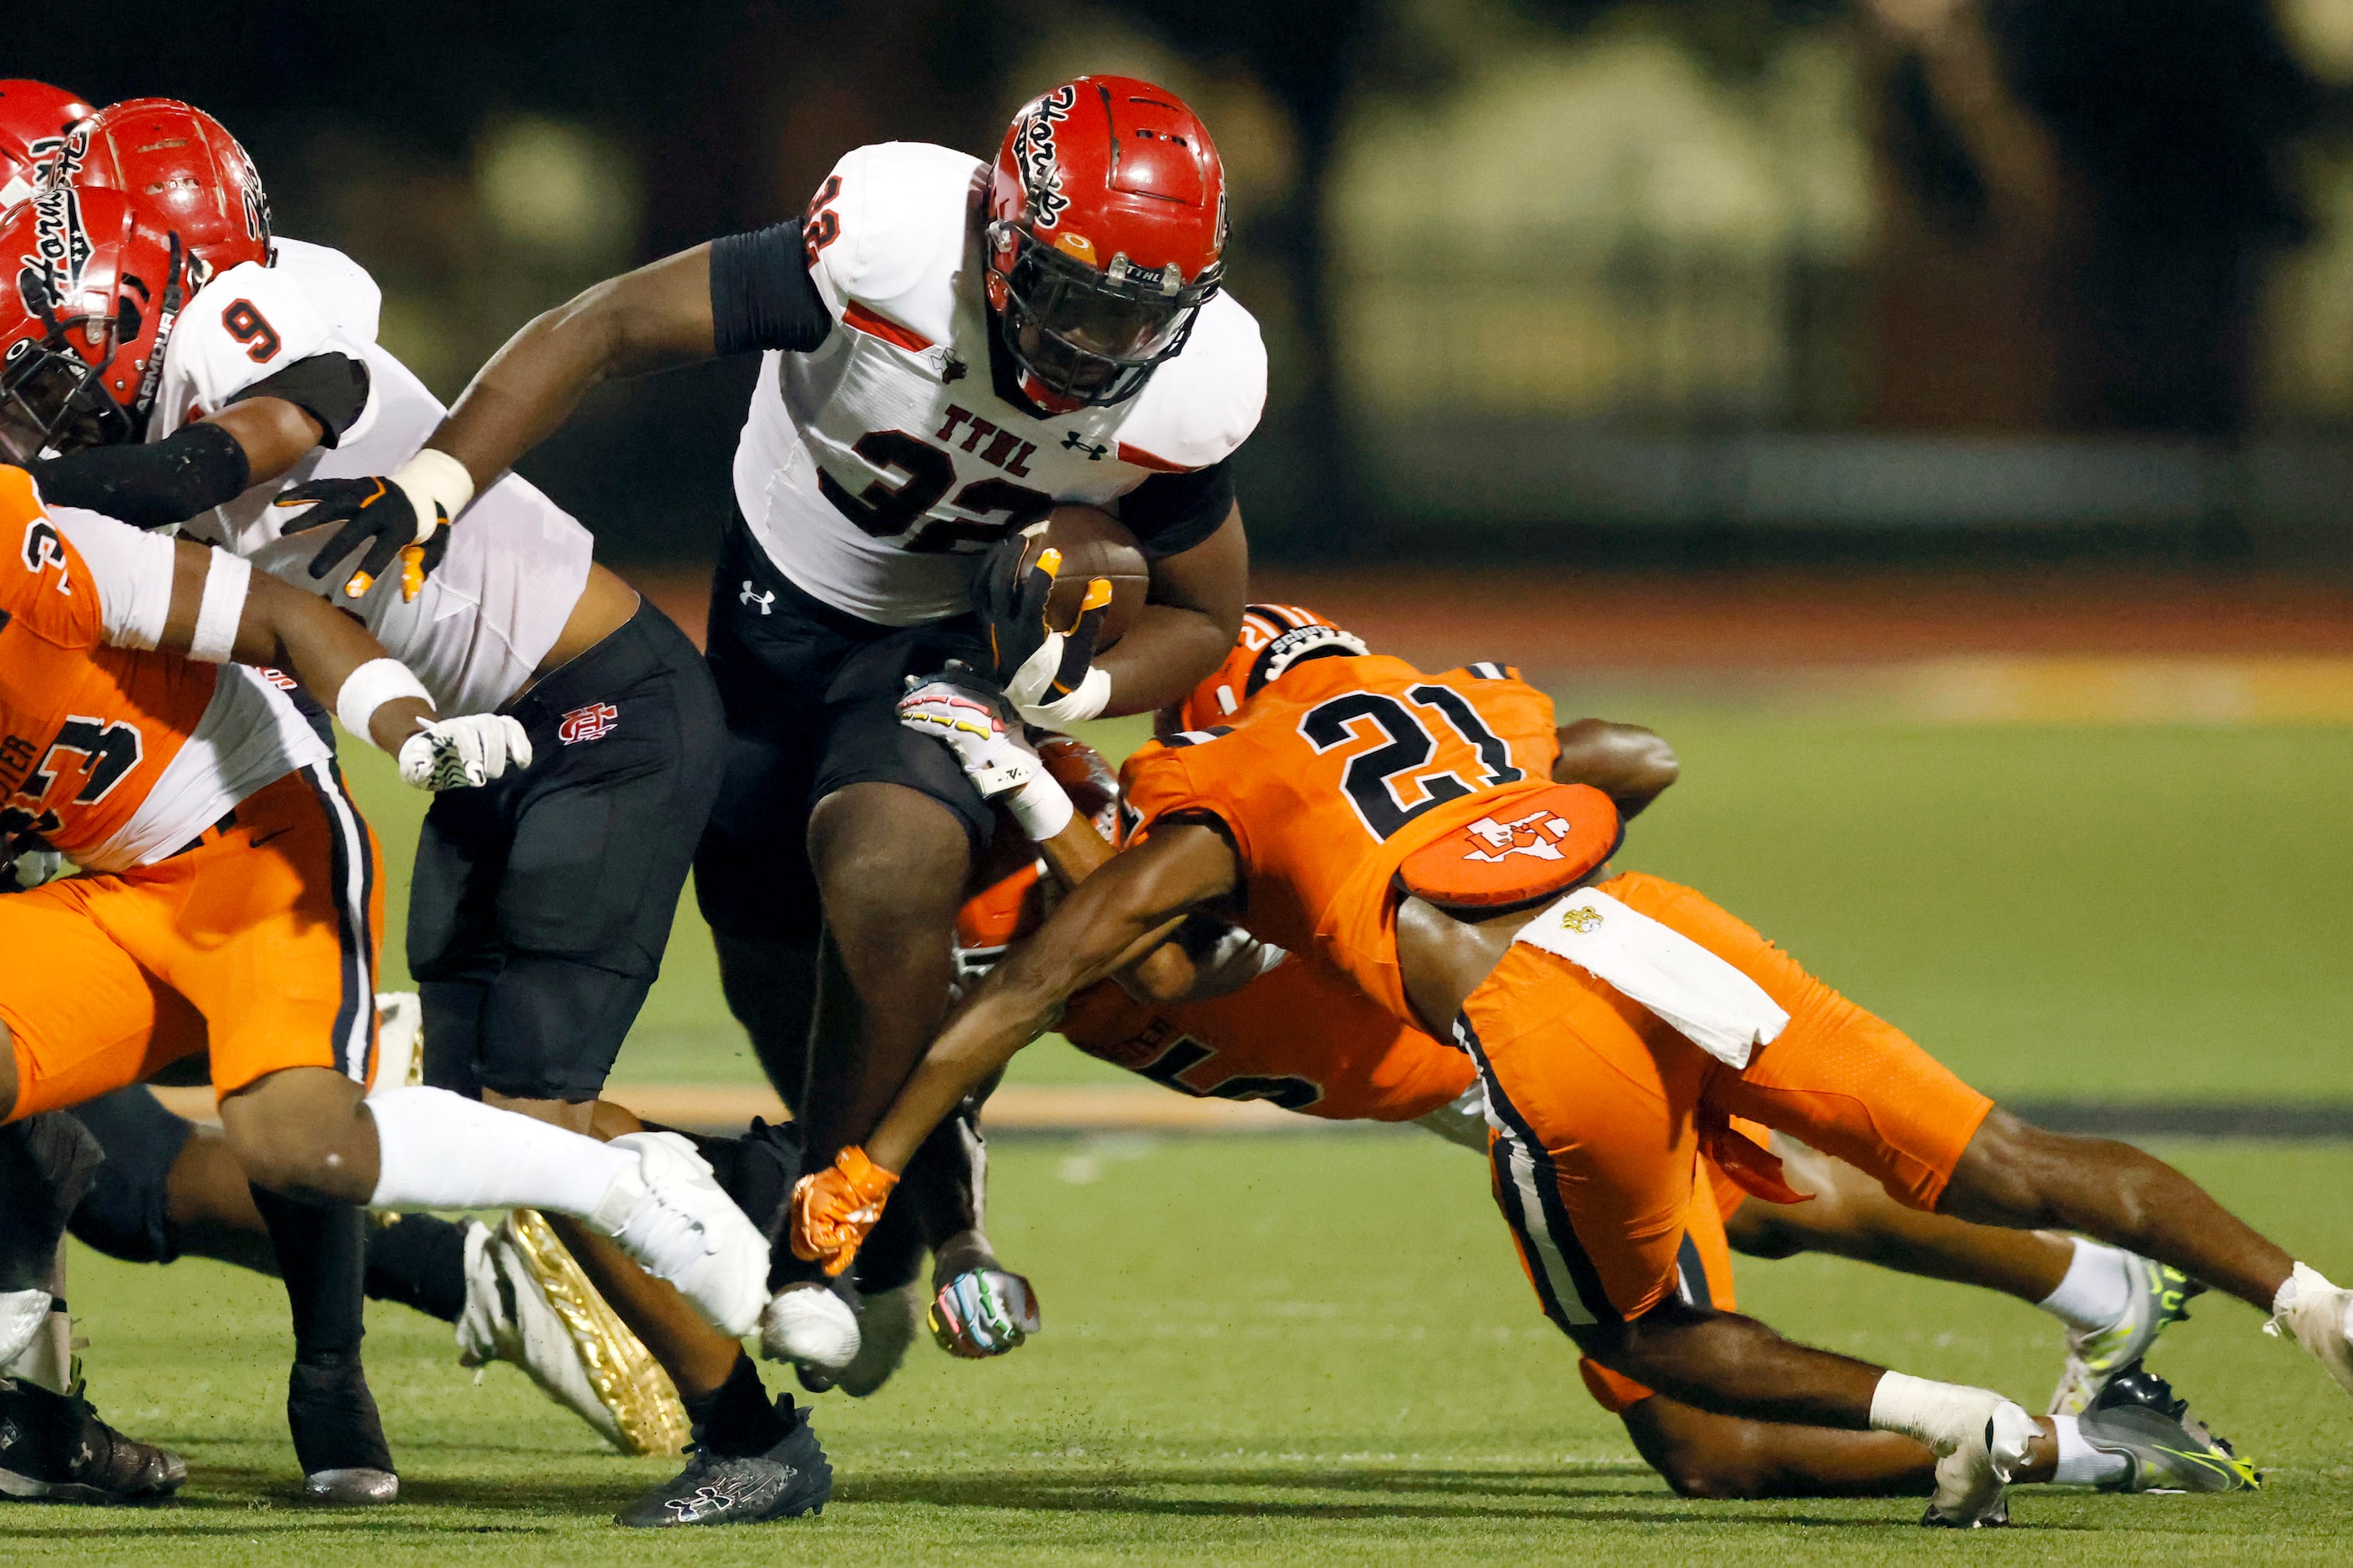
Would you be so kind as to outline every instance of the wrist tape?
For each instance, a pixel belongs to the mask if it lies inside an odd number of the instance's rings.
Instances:
[[[210,554],[204,588],[187,656],[195,660],[217,664],[229,660],[250,586],[251,568],[248,561],[216,549]]]
[[[336,697],[335,714],[345,730],[357,738],[374,742],[369,725],[374,712],[386,701],[409,697],[420,699],[431,708],[431,697],[414,674],[398,661],[387,657],[370,660],[351,673]]]
[[[453,522],[473,498],[475,486],[470,472],[462,462],[447,453],[426,447],[390,476],[390,480],[408,496],[418,519],[420,539],[435,526],[437,502],[441,515]]]
[[[1034,842],[1041,842],[1058,836],[1075,816],[1074,805],[1061,784],[1043,770],[1019,789],[1003,799],[1005,805],[1027,837]]]

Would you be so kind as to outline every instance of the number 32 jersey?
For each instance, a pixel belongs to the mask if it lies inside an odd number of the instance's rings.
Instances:
[[[1165,822],[1200,822],[1220,829],[1243,864],[1242,922],[1254,936],[1291,951],[1319,952],[1398,1020],[1412,1021],[1397,965],[1392,878],[1412,852],[1503,807],[1512,797],[1547,790],[1558,746],[1551,700],[1493,664],[1430,675],[1394,657],[1324,658],[1298,665],[1248,700],[1232,727],[1177,735],[1140,747],[1123,768],[1123,797],[1134,840]]]
[[[1255,426],[1264,402],[1267,364],[1256,321],[1223,292],[1203,308],[1180,354],[1158,366],[1137,395],[1120,404],[1050,416],[997,395],[991,362],[996,326],[985,305],[977,200],[988,166],[945,147],[894,142],[849,153],[819,189],[804,232],[809,274],[835,325],[813,351],[767,350],[733,464],[734,492],[743,516],[772,562],[802,590],[860,618],[887,626],[915,626],[964,613],[981,552],[1052,502],[1082,502],[1109,508],[1154,476],[1205,469],[1230,456]]]

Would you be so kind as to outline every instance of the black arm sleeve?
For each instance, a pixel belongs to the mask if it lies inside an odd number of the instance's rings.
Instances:
[[[143,529],[154,529],[185,521],[242,493],[249,482],[249,461],[237,437],[217,425],[200,423],[183,428],[163,441],[93,447],[30,466],[46,502],[96,510]]]
[[[365,408],[371,384],[369,369],[364,361],[338,353],[324,353],[300,360],[228,398],[230,405],[253,398],[274,398],[290,403],[311,416],[322,427],[322,447],[332,449],[357,421]]]
[[[818,347],[834,324],[809,271],[799,225],[787,222],[746,234],[725,237],[712,242],[710,256],[711,297],[716,353],[724,355],[769,349],[806,352]]]
[[[1154,475],[1119,500],[1119,515],[1148,558],[1157,559],[1182,553],[1208,539],[1227,519],[1235,505],[1235,488],[1227,458],[1208,468],[1181,473]]]

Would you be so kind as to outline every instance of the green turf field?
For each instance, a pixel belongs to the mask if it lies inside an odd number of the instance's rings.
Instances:
[[[1905,1027],[1972,1081],[1996,1095],[2114,1100],[2353,1100],[2353,966],[2343,960],[2353,921],[2353,836],[2344,829],[2353,728],[1904,727],[1830,718],[1755,717],[1699,708],[1640,713],[1678,745],[1685,779],[1633,826],[1619,863],[1691,881],[1780,942],[1821,976]],[[659,988],[616,1070],[623,1080],[756,1082],[757,1070],[723,1009],[710,947],[688,898]],[[405,866],[422,798],[398,786],[373,752],[348,762],[393,865]],[[1127,1077],[1053,1043],[1016,1060],[1016,1081],[1116,1081]],[[404,878],[394,882],[387,973],[397,977]],[[1143,733],[1134,722],[1100,726],[1099,744],[1117,755]]]
[[[2014,1531],[1958,1537],[1918,1531],[1916,1500],[1693,1504],[1672,1497],[1582,1390],[1567,1347],[1538,1316],[1486,1196],[1477,1158],[1417,1133],[1009,1144],[994,1158],[993,1226],[1008,1259],[1038,1282],[1047,1331],[1004,1362],[961,1363],[918,1344],[902,1376],[869,1403],[827,1395],[818,1419],[840,1474],[836,1500],[821,1520],[659,1540],[621,1535],[602,1521],[664,1466],[611,1457],[506,1366],[476,1385],[453,1362],[447,1328],[395,1307],[374,1311],[368,1357],[412,1501],[383,1514],[309,1514],[291,1503],[293,1464],[279,1410],[289,1341],[274,1285],[206,1262],[142,1270],[79,1254],[75,1289],[94,1395],[113,1419],[185,1447],[195,1476],[180,1507],[136,1512],[0,1508],[0,1562],[566,1564],[591,1562],[1064,1564],[1102,1561],[1693,1563],[1955,1560],[2010,1563],[2341,1562],[2353,1521],[2353,1408],[2300,1353],[2259,1333],[2253,1310],[2209,1303],[2163,1344],[2158,1361],[2273,1478],[2261,1495],[2195,1500],[2021,1489]],[[1798,1335],[1930,1375],[1991,1384],[2039,1403],[2058,1367],[2056,1327],[2010,1300],[1822,1259],[1740,1266],[1742,1304]],[[2332,1197],[2353,1180],[2353,1152],[2206,1144],[2172,1151],[2189,1169],[2307,1255],[2353,1265],[2353,1221]]]
[[[127,1514],[0,1510],[0,1562],[568,1563],[613,1558],[774,1563],[1606,1560],[1619,1563],[1907,1561],[1916,1556],[2073,1563],[2340,1562],[2353,1522],[2353,1410],[2298,1353],[2259,1334],[2252,1310],[2211,1302],[2165,1343],[2157,1363],[2273,1475],[2261,1496],[2198,1500],[2023,1492],[2015,1531],[1961,1539],[1916,1531],[1915,1502],[1700,1504],[1672,1499],[1582,1390],[1568,1350],[1537,1314],[1472,1157],[1419,1135],[1341,1132],[1285,1138],[1001,1142],[995,1155],[992,1230],[1041,1290],[1047,1332],[1007,1362],[959,1364],[921,1345],[900,1380],[871,1403],[827,1396],[818,1419],[841,1474],[836,1505],[818,1522],[658,1542],[617,1535],[603,1521],[665,1467],[612,1457],[502,1366],[478,1386],[453,1364],[447,1328],[393,1307],[373,1313],[370,1360],[411,1502],[377,1516],[302,1513],[279,1407],[289,1342],[275,1285],[203,1262],[145,1271],[80,1255],[73,1294],[101,1408],[122,1425],[185,1447],[196,1475],[180,1508]],[[1696,709],[1651,714],[1683,752],[1686,781],[1637,826],[1621,862],[1697,882],[1995,1092],[2111,1099],[2353,1099],[2353,974],[2342,960],[2353,846],[2342,825],[2353,729],[1923,728]],[[2056,1327],[2016,1302],[1826,1260],[1741,1264],[1742,1304],[1794,1334],[1924,1374],[1994,1384],[2040,1408],[2059,1361]],[[2353,1272],[2353,1147],[2207,1144],[2172,1150],[2190,1171],[2324,1268]],[[666,975],[619,1068],[638,1081],[754,1081],[689,900]],[[405,864],[420,805],[368,756],[352,765],[395,865]],[[1049,1044],[1016,1065],[1033,1083],[1124,1077]]]

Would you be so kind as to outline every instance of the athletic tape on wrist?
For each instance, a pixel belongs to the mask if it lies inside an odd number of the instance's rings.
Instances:
[[[1006,805],[1018,824],[1033,842],[1042,842],[1058,835],[1075,816],[1075,807],[1066,791],[1051,775],[1042,772],[1006,799]]]
[[[250,585],[251,567],[248,561],[217,550],[212,551],[189,649],[190,658],[217,664],[229,659]]]
[[[453,522],[473,497],[475,489],[471,475],[463,463],[448,453],[428,447],[421,449],[389,478],[409,496],[416,509],[422,539],[435,522],[434,505],[438,503],[442,513]]]
[[[350,734],[374,743],[369,726],[374,712],[386,701],[411,696],[432,705],[429,694],[408,668],[388,657],[371,660],[356,668],[345,681],[336,698],[335,712],[339,721]]]

